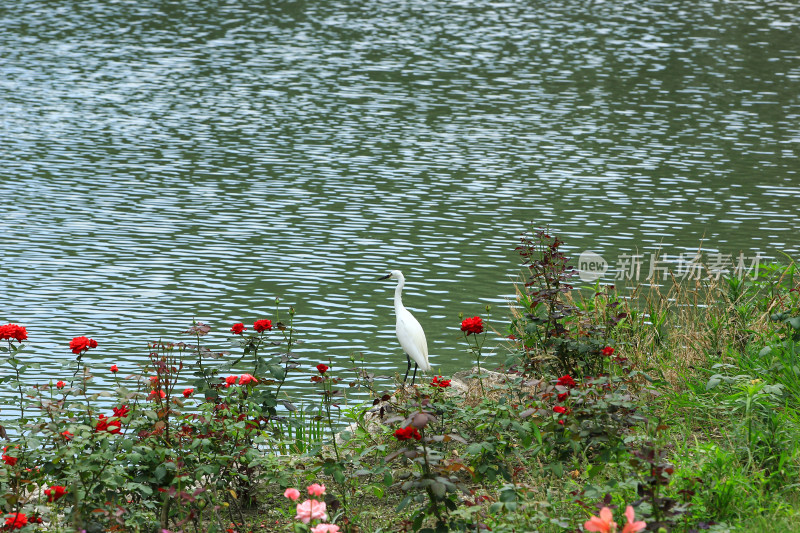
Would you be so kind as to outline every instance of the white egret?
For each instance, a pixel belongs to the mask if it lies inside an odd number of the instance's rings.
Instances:
[[[383,280],[388,278],[399,280],[395,290],[394,303],[396,318],[396,334],[400,344],[407,357],[408,366],[404,379],[405,384],[411,365],[411,359],[415,362],[414,373],[412,379],[412,386],[416,377],[417,367],[426,373],[432,369],[428,359],[428,351],[426,339],[422,326],[410,312],[403,306],[401,296],[405,281],[403,274],[398,270],[393,270],[387,275],[378,279]]]

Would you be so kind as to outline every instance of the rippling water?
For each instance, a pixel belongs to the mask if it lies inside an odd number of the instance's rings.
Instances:
[[[177,339],[194,317],[215,327],[208,343],[222,350],[231,323],[274,316],[274,298],[296,308],[304,363],[332,360],[341,367],[352,352],[363,353],[369,368],[404,371],[404,358],[394,338],[393,285],[375,278],[400,267],[409,279],[404,299],[426,328],[433,362],[446,374],[466,365],[468,354],[459,342],[458,313],[483,314],[488,302],[501,329],[518,264],[512,249],[530,222],[555,228],[575,253],[588,248],[607,256],[660,246],[669,254],[704,248],[731,253],[799,253],[800,8],[794,3],[630,1],[517,2],[357,1],[306,2],[9,0],[0,7],[0,167],[2,206],[0,289],[4,297],[0,319],[28,326],[32,357],[43,360],[45,375],[58,375],[62,363],[72,358],[65,345],[74,335],[91,335],[102,344],[94,355],[99,367],[114,362],[131,369],[145,358],[147,339]]]

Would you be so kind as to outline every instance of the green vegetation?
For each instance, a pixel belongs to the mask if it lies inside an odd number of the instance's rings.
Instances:
[[[473,373],[460,380],[439,377],[414,387],[380,390],[391,383],[359,367],[301,369],[291,349],[296,340],[291,322],[256,320],[252,332],[239,323],[230,329],[241,355],[220,354],[200,345],[209,328],[197,323],[189,330],[193,344],[153,342],[148,366],[136,376],[112,366],[114,396],[91,392],[93,375],[81,358],[97,344],[80,336],[70,344],[76,356],[70,381],[35,386],[25,374],[36,368],[24,345],[28,332],[15,324],[0,326],[0,338],[6,339],[4,366],[14,374],[1,379],[19,413],[19,424],[9,424],[0,469],[0,504],[4,505],[4,530],[39,531],[235,532],[268,531],[323,532],[434,531],[553,532],[599,530],[613,518],[621,531],[637,531],[643,526],[622,523],[626,507],[653,532],[798,530],[800,493],[800,288],[794,264],[761,266],[756,277],[691,280],[664,289],[644,286],[625,298],[613,287],[600,287],[586,295],[569,285],[572,273],[558,239],[538,231],[518,247],[526,272],[508,322],[488,328],[484,317],[466,318],[462,324],[466,350],[478,363]],[[298,408],[281,389],[288,375],[304,371],[318,387],[319,401]],[[346,390],[368,391],[375,400],[363,406],[345,400]],[[484,341],[489,334],[504,336],[503,349],[486,354]],[[111,414],[99,405],[116,404]]]

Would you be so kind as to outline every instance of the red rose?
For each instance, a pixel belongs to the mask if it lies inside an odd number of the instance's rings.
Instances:
[[[15,466],[18,460],[18,458],[4,454],[2,456],[2,461],[8,465],[11,466]]]
[[[565,392],[557,395],[557,398],[559,402],[563,402],[564,401],[568,398],[569,394],[569,392]]]
[[[417,440],[421,440],[421,435],[418,429],[412,426],[408,426],[404,428],[398,429],[394,432],[394,436],[401,441],[408,440],[412,438]]]
[[[183,395],[186,399],[187,398],[194,392],[194,389],[192,388],[187,388],[183,390]]]
[[[110,367],[110,371],[114,373],[118,372],[118,368],[116,364],[115,364]]]
[[[99,432],[106,431],[113,434],[119,434],[121,431],[121,421],[114,419],[110,419],[103,414],[98,415],[98,422],[96,427],[96,431]]]
[[[27,331],[25,327],[14,324],[9,324],[0,326],[0,340],[9,340],[14,339],[20,342],[27,339]]]
[[[227,388],[231,386],[231,385],[235,385],[237,381],[239,376],[235,375],[233,375],[225,378],[225,387]]]
[[[72,439],[73,436],[75,435],[67,430],[64,431],[60,433],[64,438],[64,439],[68,441]]]
[[[242,374],[239,379],[238,384],[241,385],[246,385],[252,383],[258,383],[258,381],[255,377],[250,374]]]
[[[66,495],[67,491],[65,487],[56,485],[44,490],[44,493],[47,497],[47,502],[53,502],[57,500]]]
[[[56,387],[59,389],[61,389],[65,386],[65,382],[63,381],[59,381],[56,383]]]
[[[154,400],[159,397],[163,400],[166,396],[165,392],[162,390],[154,390],[148,395],[147,399],[150,400]]]
[[[431,386],[443,388],[450,387],[451,381],[452,380],[446,380],[442,379],[441,380],[442,376],[435,376],[430,384]]]
[[[479,334],[483,332],[483,328],[482,319],[476,316],[477,317],[468,318],[463,320],[461,326],[461,330],[467,333],[467,335],[472,334]]]
[[[5,523],[4,529],[10,530],[21,529],[27,525],[28,521],[27,516],[23,513],[12,513],[6,518]]]
[[[557,385],[559,385],[567,388],[571,388],[577,386],[576,382],[568,375],[566,375],[559,378],[558,377]]]
[[[262,319],[256,321],[253,326],[253,329],[258,332],[268,331],[272,329],[272,324],[271,320],[266,319]]]
[[[234,333],[234,334],[241,335],[246,329],[243,323],[237,323],[232,326],[230,331]]]
[[[321,373],[319,374],[324,374],[330,368],[326,365],[321,363],[316,366],[316,369]]]
[[[615,351],[615,349],[611,347],[607,346],[601,350],[601,354],[604,356],[612,356]]]
[[[566,412],[567,410],[565,407],[561,406],[555,406],[554,408],[553,406],[553,411],[557,413],[562,414]]]
[[[97,342],[84,336],[80,336],[72,339],[69,344],[71,351],[75,354],[79,354],[91,348],[97,347]]]

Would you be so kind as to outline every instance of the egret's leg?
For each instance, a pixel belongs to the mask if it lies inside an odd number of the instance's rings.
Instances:
[[[414,371],[412,379],[412,387],[414,384],[415,378],[418,366],[415,362],[414,369]]]
[[[409,356],[406,353],[407,359],[407,364],[408,362],[407,369],[407,370],[404,377],[403,383],[405,383],[407,380],[408,373],[410,372],[411,365],[411,361]]]

